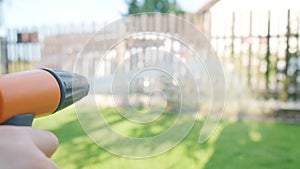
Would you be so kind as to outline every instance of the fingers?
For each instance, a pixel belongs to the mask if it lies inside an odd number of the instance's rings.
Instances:
[[[57,137],[52,133],[48,131],[44,131],[39,129],[31,128],[28,131],[28,132],[31,136],[32,139],[34,143],[46,156],[50,158],[54,153],[58,146],[58,142],[59,144]]]
[[[59,169],[56,165],[50,158],[57,148],[58,144],[58,141],[55,135],[50,132],[28,127],[4,126],[0,126],[0,137],[1,135],[0,144],[0,169],[20,169],[18,168],[27,169]]]
[[[46,165],[45,169],[59,169],[58,166],[50,159],[48,157],[46,162],[47,166]]]

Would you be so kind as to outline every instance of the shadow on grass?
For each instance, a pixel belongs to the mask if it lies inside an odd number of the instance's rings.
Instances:
[[[38,126],[44,126],[54,132],[60,140],[60,146],[53,158],[56,163],[63,169],[81,169],[100,168],[123,169],[152,169],[152,168],[165,169],[251,169],[255,168],[262,169],[292,169],[299,168],[300,146],[299,142],[300,138],[299,133],[300,129],[299,125],[259,122],[231,122],[225,121],[220,124],[217,131],[207,143],[203,144],[198,144],[199,135],[204,121],[197,120],[189,133],[177,146],[165,153],[154,157],[142,159],[134,159],[124,158],[110,154],[91,141],[81,127],[76,117],[75,111],[67,113],[57,114],[51,119],[40,120]],[[121,131],[126,130],[126,134],[133,137],[149,137],[157,135],[173,124],[176,115],[169,114],[150,125],[139,125],[132,127],[128,127],[127,120],[111,110],[107,109],[104,114],[109,121],[110,125],[114,126]]]
[[[90,140],[82,129],[77,119],[73,117],[68,121],[51,130],[56,134],[60,141],[60,146],[54,157],[54,161],[62,168],[66,169],[97,168],[108,167],[114,169],[120,169],[124,168],[137,169],[141,168],[146,169],[159,168],[163,169],[168,168],[186,168],[187,165],[189,169],[195,168],[199,168],[200,163],[203,163],[202,157],[206,156],[208,149],[212,148],[207,145],[201,145],[197,142],[202,125],[202,121],[197,121],[194,127],[184,140],[174,148],[167,152],[155,157],[142,159],[136,159],[124,158],[110,154],[95,144]],[[127,134],[137,138],[154,136],[164,131],[173,124],[177,116],[173,114],[167,114],[155,122],[149,125],[138,125],[128,129],[128,121],[118,114],[113,112],[109,108],[108,110],[103,111],[106,119],[108,119],[110,125],[118,127],[121,129],[127,128]],[[115,146],[121,146],[122,149],[122,144],[117,144],[111,143]],[[159,146],[159,141],[151,146]],[[67,116],[62,118],[68,118]]]
[[[92,141],[89,138],[82,128],[76,116],[75,112],[65,111],[55,115],[49,118],[45,118],[40,120],[36,122],[36,126],[42,126],[42,128],[46,128],[54,133],[59,139],[60,144],[58,149],[56,153],[54,154],[53,159],[58,165],[60,167],[64,169],[82,169],[88,166],[96,164],[102,163],[111,158],[116,157],[108,153],[102,149]],[[113,124],[119,123],[123,120],[115,118],[110,122]],[[113,117],[113,114],[109,115]]]
[[[299,142],[300,138],[299,132],[300,126],[294,125],[257,122],[236,122],[234,123],[228,123],[224,128],[216,143],[214,152],[208,163],[206,164],[205,169],[254,169],[252,168],[261,169],[294,169],[300,167],[300,161],[298,160],[300,156],[300,146]]]
[[[62,125],[60,129],[56,129],[52,131],[54,132],[59,139],[60,143],[60,146],[57,152],[53,158],[56,163],[60,166],[65,166],[61,168],[65,168],[82,169],[88,164],[98,163],[106,160],[111,157],[89,139],[81,128],[79,123],[76,119]]]
[[[199,136],[203,123],[202,121],[196,121],[195,125],[185,139],[173,149],[170,151],[157,157],[151,158],[155,161],[150,162],[155,165],[156,159],[173,160],[173,162],[164,165],[163,168],[187,169],[197,169],[201,168],[208,169],[251,169],[255,168],[260,169],[294,169],[299,167],[300,163],[299,159],[300,155],[300,143],[299,145],[300,136],[298,133],[300,130],[300,125],[264,122],[223,122],[219,125],[219,129],[207,143],[203,144],[198,143]],[[151,127],[146,128],[141,128],[138,132],[142,137],[144,132],[147,132],[153,134]]]

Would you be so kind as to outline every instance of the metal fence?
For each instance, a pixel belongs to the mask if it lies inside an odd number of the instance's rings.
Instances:
[[[300,42],[299,38],[300,28],[300,10],[281,10],[269,11],[265,11],[245,11],[217,14],[212,13],[210,17],[210,34],[211,40],[219,56],[224,64],[228,69],[232,69],[238,74],[241,81],[247,83],[250,89],[258,93],[267,98],[273,98],[283,100],[300,100],[300,59],[299,55],[300,49]]]
[[[239,74],[239,78],[246,83],[247,83],[251,90],[267,98],[300,100],[300,77],[299,73],[300,67],[300,42],[299,38],[300,28],[300,11],[292,10],[284,10],[282,11],[256,11],[213,14],[213,12],[204,23],[200,23],[202,17],[184,16],[205,32],[207,32],[216,51],[226,69],[233,69],[235,73]],[[105,25],[105,23],[90,24],[45,26],[34,28],[8,29],[7,34],[7,50],[1,50],[1,53],[7,51],[8,61],[1,54],[1,73],[20,71],[35,68],[33,67],[45,66],[70,70],[73,63],[74,59],[90,35]],[[164,32],[182,29],[182,25],[171,23],[166,19],[149,16],[146,19],[150,22],[143,22],[145,15],[141,15],[136,17],[136,24],[146,23],[153,28],[162,27]],[[2,40],[1,46],[5,45],[5,41]],[[107,67],[112,66],[109,63]],[[109,72],[109,68],[105,69]]]

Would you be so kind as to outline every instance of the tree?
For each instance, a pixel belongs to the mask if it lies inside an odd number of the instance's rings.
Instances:
[[[127,15],[132,14],[140,13],[141,12],[140,9],[141,11],[140,5],[139,5],[137,0],[130,0],[132,1],[127,1],[128,9]]]
[[[128,10],[127,15],[134,14],[136,14],[146,12],[153,12],[170,13],[183,14],[184,12],[179,5],[178,5],[176,0],[144,0],[142,4],[139,4],[138,0],[131,0],[126,2],[128,6]]]

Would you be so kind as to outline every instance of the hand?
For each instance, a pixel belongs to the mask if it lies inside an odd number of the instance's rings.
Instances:
[[[37,129],[29,127],[24,127],[8,126],[0,126],[0,169],[59,169],[56,165],[50,158],[53,154],[57,148],[58,144],[58,140],[55,135],[50,132]]]

